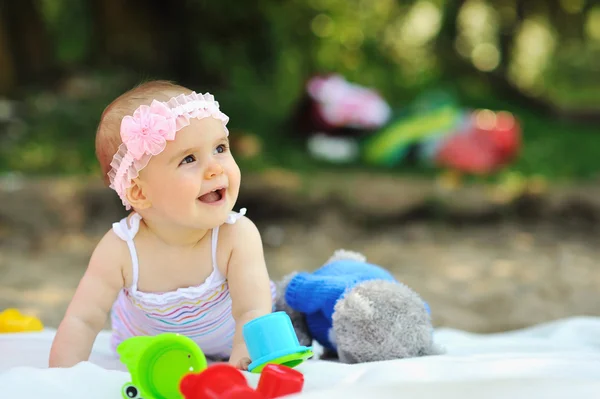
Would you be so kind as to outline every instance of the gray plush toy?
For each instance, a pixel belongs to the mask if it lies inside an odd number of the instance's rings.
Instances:
[[[315,340],[324,347],[326,353],[336,355],[343,363],[357,363],[441,354],[442,350],[434,344],[433,331],[428,305],[411,289],[398,281],[386,270],[379,266],[368,263],[362,254],[338,249],[323,267],[311,273],[302,272],[290,274],[279,282],[275,306],[277,311],[284,311],[290,316],[301,345],[308,346]]]

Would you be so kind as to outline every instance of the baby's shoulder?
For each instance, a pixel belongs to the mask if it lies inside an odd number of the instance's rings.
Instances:
[[[244,215],[240,215],[235,222],[230,224],[228,223],[221,226],[219,235],[221,239],[227,240],[234,244],[237,242],[242,241],[256,237],[260,237],[260,233],[258,228],[254,222],[251,219]]]
[[[109,229],[99,241],[95,248],[92,256],[108,267],[113,267],[108,265],[114,265],[114,267],[122,267],[128,257],[129,251],[127,243],[116,234],[113,229]]]

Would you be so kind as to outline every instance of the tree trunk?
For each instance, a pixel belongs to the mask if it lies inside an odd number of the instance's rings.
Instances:
[[[180,2],[172,2],[160,0],[90,0],[93,23],[93,36],[92,40],[95,50],[93,54],[94,63],[99,64],[118,65],[135,68],[145,75],[150,74],[159,74],[165,78],[170,78],[164,75],[173,71],[174,67],[179,66],[180,53],[190,54],[190,48],[186,45],[192,39],[182,34],[185,29],[185,25],[194,22],[178,17],[174,11],[186,6]]]
[[[2,18],[0,18],[0,96],[8,95],[16,88],[16,81],[14,60],[11,51],[9,44],[9,41],[5,26]]]
[[[2,29],[0,40],[4,39],[0,46],[5,47],[2,51],[2,64],[6,63],[13,66],[2,72],[2,75],[12,74],[12,84],[8,85],[14,88],[24,84],[35,83],[49,78],[52,72],[53,66],[51,43],[42,17],[34,0],[20,0],[18,1],[4,1],[0,7],[0,29]],[[4,79],[9,78],[5,75]],[[5,42],[6,46],[2,46]]]

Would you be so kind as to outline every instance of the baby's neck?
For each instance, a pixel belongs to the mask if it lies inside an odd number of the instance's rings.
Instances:
[[[141,222],[149,233],[158,240],[170,246],[179,247],[194,247],[204,238],[209,231],[209,229],[201,229],[189,228],[142,218]]]

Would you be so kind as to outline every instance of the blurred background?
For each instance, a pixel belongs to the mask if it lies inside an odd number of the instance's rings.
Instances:
[[[48,326],[57,327],[98,239],[125,213],[115,193],[103,186],[94,152],[95,131],[101,112],[112,99],[145,79],[169,79],[198,91],[213,93],[231,119],[232,148],[243,172],[239,207],[245,207],[263,235],[268,266],[274,280],[292,271],[317,269],[338,247],[360,251],[420,293],[431,305],[435,324],[481,332],[500,331],[576,315],[600,315],[600,271],[597,266],[600,210],[599,166],[600,142],[600,1],[588,0],[307,0],[236,2],[135,0],[0,0],[0,309],[14,307],[37,316]]]

